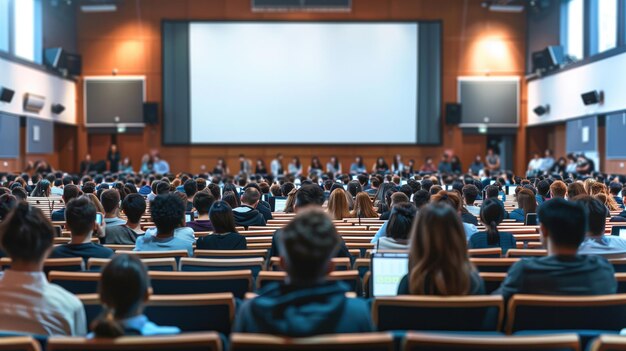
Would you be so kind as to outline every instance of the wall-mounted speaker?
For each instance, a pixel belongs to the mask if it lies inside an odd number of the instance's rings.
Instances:
[[[549,113],[550,109],[550,105],[544,105],[546,106],[541,105],[539,106],[538,106],[533,109],[534,113],[538,116],[541,116],[547,113]]]
[[[43,107],[45,103],[45,97],[43,96],[27,93],[24,95],[23,108],[24,110],[29,112],[38,113],[40,112]]]
[[[145,124],[153,125],[158,124],[158,103],[154,102],[147,102],[143,104],[143,120]]]
[[[589,92],[581,94],[581,97],[583,101],[584,105],[589,105],[602,103],[603,101],[603,92],[601,91],[594,90]]]
[[[0,88],[0,101],[10,103],[12,100],[15,93],[15,91],[4,87]]]
[[[446,111],[445,117],[446,115],[446,124],[451,125],[457,125],[461,123],[462,109],[462,108],[461,104],[457,103],[447,103],[445,113]]]
[[[51,107],[51,109],[52,113],[57,114],[61,114],[65,109],[65,107],[61,104],[53,104]]]

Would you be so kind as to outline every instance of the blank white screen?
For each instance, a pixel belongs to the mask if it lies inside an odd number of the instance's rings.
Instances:
[[[267,23],[247,22],[243,23],[190,23],[189,39],[190,49],[191,143],[270,143],[351,144],[416,143],[417,127],[416,117],[417,105],[418,23]]]

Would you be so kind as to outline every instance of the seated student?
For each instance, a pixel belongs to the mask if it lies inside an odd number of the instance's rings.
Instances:
[[[478,231],[475,225],[467,222],[463,221],[462,214],[462,201],[460,197],[457,192],[451,191],[444,191],[442,190],[436,194],[431,197],[431,203],[438,203],[442,202],[447,204],[454,208],[458,211],[459,218],[461,218],[465,233],[468,240],[472,235]]]
[[[296,216],[282,231],[278,240],[281,247],[281,265],[288,274],[284,284],[272,284],[261,290],[259,296],[243,303],[235,320],[234,332],[247,333],[262,333],[293,337],[306,337],[321,334],[350,333],[369,332],[374,330],[368,305],[363,299],[345,297],[348,287],[342,282],[325,280],[326,275],[333,269],[331,258],[335,257],[341,243],[341,239],[328,215],[319,209],[312,209]]]
[[[81,257],[85,262],[90,258],[108,258],[115,254],[113,250],[98,244],[91,242],[93,231],[102,232],[103,229],[96,223],[96,208],[87,197],[80,197],[70,201],[66,206],[65,216],[66,218],[66,228],[70,230],[71,234],[71,238],[70,243],[60,245],[55,247],[50,255],[50,258],[60,258]]]
[[[409,252],[410,258],[409,272],[401,281],[398,288],[398,295],[439,295],[443,296],[462,295],[478,295],[485,294],[484,283],[477,270],[472,266],[467,255],[467,245],[465,231],[457,209],[452,207],[444,201],[439,201],[427,206],[421,209],[411,231]]]
[[[257,210],[262,214],[266,221],[273,219],[271,208],[270,204],[266,201],[264,201],[262,195],[261,195],[259,199],[258,205],[256,206],[256,210]],[[248,188],[252,187],[259,191],[260,194],[264,194],[263,193],[262,189],[260,184],[255,183],[250,183],[244,187],[244,191]],[[263,184],[267,185],[267,183],[263,183]]]
[[[623,200],[621,196],[619,196],[620,192],[622,192],[623,187],[622,183],[614,181],[609,184],[609,190],[610,194],[621,209],[625,208]]]
[[[613,266],[603,257],[594,255],[586,256],[578,254],[578,250],[585,237],[585,229],[588,223],[586,210],[581,204],[558,198],[546,202],[539,208],[538,215],[540,219],[541,237],[548,250],[550,256],[526,259],[517,262],[509,269],[508,274],[501,286],[494,294],[502,294],[506,300],[515,294],[574,295],[593,295],[614,294],[617,289]]]
[[[25,202],[20,202],[0,225],[0,242],[3,249],[12,260],[11,267],[3,272],[0,282],[0,330],[40,335],[54,335],[85,336],[87,324],[83,305],[77,297],[57,285],[49,283],[43,271],[43,262],[52,249],[54,232],[53,226],[40,209],[30,206]]]
[[[538,206],[542,205],[547,199],[549,199],[550,188],[551,184],[548,180],[545,179],[540,181],[537,184],[537,188],[536,201]]]
[[[188,212],[193,210],[194,206],[193,201],[195,196],[198,191],[197,185],[196,181],[192,179],[189,179],[184,183],[183,188],[184,192],[187,198],[186,205],[186,211]]]
[[[352,216],[349,209],[349,204],[347,199],[346,192],[342,188],[338,187],[332,191],[328,199],[328,205],[327,209],[328,213],[333,220],[340,220],[346,218],[351,218]]]
[[[557,197],[561,198],[565,198],[567,195],[567,186],[563,181],[557,180],[550,185],[550,198],[555,198]]]
[[[480,207],[474,205],[475,202],[479,194],[479,190],[476,186],[472,184],[467,184],[462,189],[462,196],[465,203],[465,207],[470,214],[474,216],[480,216]]]
[[[141,228],[140,221],[146,210],[146,203],[145,199],[142,195],[135,193],[126,196],[122,202],[122,212],[126,215],[127,219],[125,225],[111,226],[106,226],[105,231],[104,244],[114,244],[131,245],[135,244],[137,237],[146,233]]]
[[[62,197],[64,204],[68,204],[71,200],[80,196],[80,190],[77,186],[69,184],[63,188],[63,193]],[[51,213],[51,221],[65,221],[65,207]]]
[[[212,234],[199,238],[196,243],[196,248],[206,250],[245,250],[247,247],[247,242],[245,237],[237,232],[231,207],[225,201],[217,201],[212,205],[208,215],[214,231]]]
[[[389,220],[386,224],[386,236],[380,237],[377,243],[377,250],[408,250],[409,246],[409,234],[411,226],[417,212],[417,209],[414,205],[407,201],[407,202],[397,204],[392,207],[391,214]]]
[[[236,225],[247,227],[252,226],[266,226],[266,221],[264,217],[256,208],[260,200],[260,193],[255,187],[248,187],[241,196],[241,206],[233,209],[233,210]]]
[[[324,202],[324,194],[322,188],[314,184],[305,184],[300,187],[295,194],[294,208],[294,212],[298,213],[312,209],[321,209]],[[278,244],[278,238],[281,236],[282,230],[280,229],[274,233],[272,240],[272,245],[268,253],[268,257],[280,256],[283,250]],[[346,246],[342,238],[340,241],[340,248],[335,257],[348,257],[352,259],[349,251]]]
[[[513,219],[517,222],[525,222],[526,214],[531,213],[537,213],[537,205],[536,198],[534,194],[531,190],[526,188],[521,188],[516,196],[517,200],[518,208],[517,208],[509,213],[509,218]]]
[[[413,196],[413,202],[419,211],[419,209],[420,209],[429,203],[430,199],[430,194],[427,190],[423,189],[419,189]]]
[[[103,268],[98,289],[100,300],[103,306],[103,312],[92,324],[93,333],[89,337],[104,338],[113,338],[126,335],[133,336],[141,335],[146,336],[179,334],[181,329],[174,327],[159,326],[152,322],[143,314],[144,304],[148,301],[150,294],[150,282],[147,270],[139,258],[131,255],[117,255]]]
[[[384,213],[380,215],[379,219],[384,220],[389,220],[391,213],[391,209],[396,205],[400,204],[407,203],[410,201],[406,194],[405,194],[401,192],[396,192],[391,195],[390,211],[385,211]]]
[[[196,210],[198,214],[198,218],[186,223],[186,226],[190,228],[195,232],[213,231],[213,227],[211,222],[209,218],[209,211],[211,207],[214,203],[215,199],[212,195],[207,192],[198,192],[195,196],[193,200],[193,206]]]
[[[607,207],[597,199],[589,195],[580,195],[572,200],[586,208],[588,215],[588,232],[578,251],[578,255],[622,255],[626,254],[626,240],[618,236],[605,235],[606,220],[608,212]]]
[[[124,225],[126,224],[126,221],[119,217],[120,203],[121,200],[119,191],[116,189],[106,189],[100,196],[100,200],[105,211],[105,216],[104,221],[107,227],[111,226]]]
[[[192,242],[174,234],[176,229],[184,226],[185,205],[182,199],[178,196],[174,194],[167,194],[165,195],[158,195],[151,204],[151,217],[156,226],[156,230],[149,235],[148,232],[143,236],[137,238],[134,251],[162,251],[187,250],[190,257],[193,256]]]
[[[354,209],[350,213],[350,217],[357,218],[378,218],[379,216],[375,209],[371,200],[369,196],[366,192],[359,192],[356,197],[354,204]]]
[[[486,199],[482,205],[480,214],[481,222],[486,226],[486,231],[473,234],[470,238],[468,243],[470,249],[494,248],[501,247],[503,256],[510,248],[516,248],[516,241],[514,237],[511,233],[501,232],[498,231],[497,226],[503,221],[505,211],[502,205],[499,201],[492,199]]]

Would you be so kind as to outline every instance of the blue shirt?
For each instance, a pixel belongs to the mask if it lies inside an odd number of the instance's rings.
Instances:
[[[174,230],[173,236],[177,238],[188,242],[193,245],[196,241],[193,228],[188,227],[179,227]],[[158,232],[157,228],[150,228],[145,231],[145,236],[148,237],[157,236]]]
[[[193,257],[193,248],[191,243],[182,239],[178,238],[174,236],[166,238],[159,238],[155,236],[145,236],[138,237],[135,246],[134,251],[164,251],[187,250],[189,257]]]
[[[525,220],[525,214],[523,209],[521,208],[517,208],[509,213],[509,217],[510,219],[514,219],[517,222],[524,222]]]
[[[584,241],[580,245],[578,252],[581,255],[603,255],[626,254],[626,240],[623,239],[617,236],[604,236],[602,237],[586,237]]]
[[[473,249],[494,248],[501,247],[503,256],[510,248],[516,248],[516,241],[514,237],[511,233],[501,232],[499,233],[500,237],[499,244],[493,245],[488,244],[488,232],[478,232],[471,236],[469,240],[469,248]]]
[[[478,232],[477,227],[472,224],[463,222],[463,225],[467,240],[474,234]],[[374,237],[371,241],[371,243],[377,243],[380,238],[386,236],[386,232],[388,221],[386,221],[377,232]]]
[[[140,315],[119,321],[125,331],[130,332],[134,335],[136,333],[143,336],[168,335],[178,334],[182,331],[178,327],[166,326],[159,326],[152,322],[144,315]],[[88,338],[93,338],[95,337],[93,333],[88,334]]]

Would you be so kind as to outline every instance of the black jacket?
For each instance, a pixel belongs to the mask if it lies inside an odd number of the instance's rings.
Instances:
[[[236,225],[241,226],[247,227],[252,226],[266,226],[266,221],[263,215],[256,209],[244,205],[233,210],[233,214],[235,221]]]

